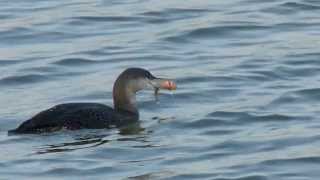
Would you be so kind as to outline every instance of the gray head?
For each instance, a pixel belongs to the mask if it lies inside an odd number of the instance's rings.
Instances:
[[[144,69],[140,68],[128,68],[120,74],[114,84],[113,91],[114,106],[116,110],[124,110],[133,112],[138,114],[135,104],[135,96],[136,92],[141,91],[139,90],[150,88],[159,89],[176,90],[176,85],[173,81],[168,79],[158,78],[153,75],[148,71]]]

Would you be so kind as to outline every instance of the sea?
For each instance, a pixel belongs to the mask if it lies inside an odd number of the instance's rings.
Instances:
[[[320,0],[234,0],[230,1],[212,0],[62,0],[0,0],[0,180],[23,179],[42,180],[61,179],[76,180],[80,179],[127,180],[318,180],[320,176],[320,63]],[[112,86],[119,73],[130,67],[138,67],[146,69],[156,76],[173,79],[177,84],[177,91],[160,91],[156,99],[152,90],[143,90],[136,95],[140,114],[139,123],[124,128],[71,130],[64,130],[52,133],[21,135],[8,135],[7,131],[14,128],[37,113],[57,104],[75,102],[95,102],[113,106]]]

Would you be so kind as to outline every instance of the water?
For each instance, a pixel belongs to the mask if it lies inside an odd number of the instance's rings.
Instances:
[[[253,0],[215,1],[176,1],[133,0],[101,1],[78,0],[62,1],[19,0],[0,2],[0,141],[0,179],[135,179],[139,180],[154,179],[177,179],[246,180],[285,179],[302,180],[319,178],[320,146],[319,100],[320,96],[320,52],[320,2],[313,0],[282,0],[265,2]],[[126,129],[65,131],[50,134],[36,135],[7,136],[7,131],[41,110],[59,103],[72,102],[98,102],[112,105],[112,85],[117,75],[127,67],[145,67],[158,76],[177,79],[178,89],[174,94],[162,91],[157,102],[150,90],[138,94],[139,108],[141,117],[140,123]]]

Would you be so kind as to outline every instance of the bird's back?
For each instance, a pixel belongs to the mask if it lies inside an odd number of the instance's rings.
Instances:
[[[111,108],[105,105],[97,103],[69,103],[57,105],[49,109],[43,111],[37,114],[30,119],[24,122],[17,128],[13,130],[9,131],[9,133],[33,133],[50,132],[59,130],[63,128],[72,130],[85,128],[92,129],[110,128],[112,126],[118,126],[121,122],[121,115],[117,113]]]

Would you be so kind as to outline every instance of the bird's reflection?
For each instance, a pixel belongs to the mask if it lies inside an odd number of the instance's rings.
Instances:
[[[121,136],[120,137],[114,138],[110,137],[114,135],[115,134],[110,133],[106,133],[105,130],[97,130],[89,132],[82,134],[84,132],[81,132],[81,135],[77,134],[73,134],[73,138],[72,142],[68,142],[53,144],[46,145],[41,147],[37,149],[36,154],[42,154],[51,153],[64,152],[82,149],[96,147],[110,142],[111,141],[133,141],[145,143],[149,141],[146,140],[146,135],[151,133],[151,131],[145,131],[145,128],[142,128],[138,122],[137,123],[133,123],[129,125],[119,129],[120,130],[116,133]]]

